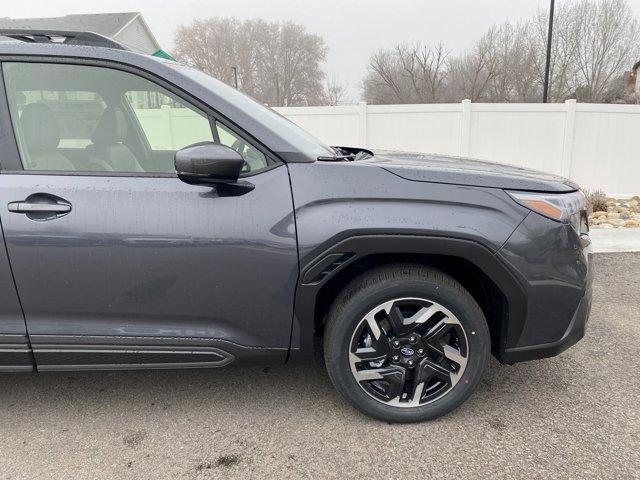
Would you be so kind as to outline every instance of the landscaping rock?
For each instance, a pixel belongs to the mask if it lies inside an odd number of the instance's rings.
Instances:
[[[607,224],[608,223],[615,227],[619,227],[624,226],[625,222],[626,221],[619,218],[615,218],[607,220]]]
[[[606,197],[604,206],[600,203],[600,210],[590,213],[588,217],[589,225],[594,228],[640,228],[640,196],[635,196],[629,199],[617,199],[610,197]],[[606,204],[606,211],[602,209]],[[597,205],[594,201],[593,205]]]

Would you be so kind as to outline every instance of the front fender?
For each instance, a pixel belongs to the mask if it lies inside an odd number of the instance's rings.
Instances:
[[[323,286],[352,263],[371,255],[386,254],[446,255],[465,259],[483,271],[500,289],[507,299],[509,308],[509,322],[503,343],[511,344],[520,336],[526,319],[527,303],[525,291],[517,278],[503,261],[488,248],[478,243],[468,240],[456,238],[397,234],[378,234],[376,235],[359,235],[341,240],[319,254],[302,269],[296,294],[290,358],[299,359],[309,358],[314,353],[314,330],[316,306],[318,295]]]
[[[300,272],[292,325],[291,349],[293,354],[313,351],[313,333],[316,297],[322,286],[336,274],[352,262],[372,254],[411,254],[456,255],[473,263],[493,279],[510,301],[510,311],[521,309],[522,293],[506,265],[494,255],[528,214],[528,210],[516,203],[503,190],[495,188],[412,181],[397,176],[377,166],[350,162],[317,162],[312,164],[289,164],[297,234]],[[332,272],[324,272],[326,264],[339,263],[339,268]],[[515,332],[522,327],[514,325]]]

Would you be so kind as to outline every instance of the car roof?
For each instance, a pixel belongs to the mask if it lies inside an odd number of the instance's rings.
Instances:
[[[149,67],[155,68],[157,65],[170,62],[170,60],[137,53],[129,50],[118,49],[95,46],[49,43],[33,43],[11,40],[0,42],[0,55],[4,57],[7,56],[35,56],[56,57],[90,59],[120,62],[134,66],[138,65],[145,70]]]
[[[253,137],[273,152],[289,161],[310,162],[316,159],[300,157],[296,148],[266,125],[259,122],[225,99],[183,74],[176,67],[176,62],[162,58],[141,54],[126,50],[93,46],[52,43],[43,43],[15,41],[0,41],[0,61],[9,61],[19,57],[31,57],[53,59],[58,58],[68,60],[74,59],[113,62],[144,71],[169,83],[208,106],[220,115],[234,124],[251,137]]]

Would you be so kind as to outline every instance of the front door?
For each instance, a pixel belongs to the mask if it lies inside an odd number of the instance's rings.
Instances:
[[[22,165],[11,170],[4,167],[0,179],[0,212],[7,248],[38,369],[191,366],[216,366],[243,359],[284,359],[289,345],[297,262],[293,209],[287,168],[236,133],[232,126],[219,124],[184,99],[150,81],[127,72],[102,67],[58,64],[4,62],[2,66],[9,108]],[[247,160],[247,180],[255,185],[253,192],[231,197],[215,188],[192,186],[178,180],[169,159],[178,148],[203,140],[235,144]]]

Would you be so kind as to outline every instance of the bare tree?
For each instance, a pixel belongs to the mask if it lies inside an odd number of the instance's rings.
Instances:
[[[327,78],[324,85],[324,89],[323,96],[321,100],[321,105],[325,105],[334,106],[343,104],[348,101],[348,96],[346,91],[344,87],[333,78]]]
[[[536,45],[531,42],[532,26],[528,23],[513,24],[506,22],[496,30],[494,39],[496,74],[489,86],[489,94],[488,101],[497,102],[530,102],[539,101],[541,89],[538,70],[535,62],[537,54]]]
[[[267,22],[263,20],[250,20],[241,22],[234,18],[217,18],[197,20],[189,25],[180,27],[175,34],[175,55],[177,59],[194,66],[233,86],[233,67],[237,68],[240,89],[262,102],[274,106],[308,105],[321,103],[324,97],[324,73],[320,67],[326,57],[327,47],[320,36],[307,32],[303,26],[290,22]]]
[[[450,63],[449,82],[449,87],[454,96],[462,99],[467,98],[475,102],[482,101],[488,101],[490,87],[498,75],[499,64],[496,52],[496,43],[497,28],[493,27],[479,40],[471,52],[465,54],[460,57],[452,59]]]
[[[291,22],[277,23],[258,20],[254,22],[258,34],[259,42],[257,47],[258,65],[260,84],[257,88],[257,97],[273,106],[286,106],[318,104],[323,96],[323,82],[325,75],[319,65],[325,60],[327,49],[322,38],[317,35],[307,33],[303,26]]]
[[[448,101],[455,102],[468,98],[475,102],[537,102],[541,100],[544,77],[548,19],[548,11],[542,8],[531,20],[515,23],[507,22],[492,27],[467,52],[454,56],[446,56],[442,47],[429,48],[420,44],[399,44],[393,48],[378,51],[371,58],[368,72],[364,81],[364,98],[371,103],[415,103]],[[640,28],[627,0],[576,0],[560,4],[556,12],[551,58],[551,100],[557,102],[572,98],[589,102],[616,102],[631,98],[625,91],[623,79],[628,70],[640,57]]]
[[[242,37],[240,31],[243,25],[235,18],[212,18],[204,20],[196,20],[187,26],[180,26],[177,30],[175,36],[175,46],[174,54],[178,59],[199,69],[229,84],[233,84],[232,67],[237,66]]]
[[[411,44],[400,44],[389,50],[381,50],[374,54],[370,60],[369,71],[364,83],[365,99],[373,103],[431,103],[440,101],[443,96],[447,70],[446,61],[448,54],[442,44],[431,47],[418,42]]]
[[[616,81],[623,71],[636,61],[640,45],[640,33],[638,23],[628,3],[624,0],[602,0],[598,3],[582,0],[574,5],[574,13],[579,20],[577,26],[581,40],[578,44],[576,60],[578,68],[578,82],[582,90],[580,101],[603,102],[612,86],[612,82]]]
[[[558,5],[554,20],[554,32],[551,52],[550,85],[549,97],[551,102],[561,102],[575,95],[577,79],[578,65],[576,59],[581,38],[577,26],[580,22],[572,10],[574,6],[568,2]],[[549,17],[547,9],[541,9],[532,20],[532,33],[530,40],[537,53],[533,59],[538,75],[540,87],[544,80],[545,57]]]
[[[449,63],[448,88],[450,101],[458,101],[466,97],[477,102],[526,102],[537,101],[540,87],[536,62],[536,46],[531,42],[532,26],[528,23],[512,24],[506,21],[503,25],[493,27],[483,35],[470,52],[451,59]]]
[[[388,103],[409,103],[408,95],[403,89],[398,73],[399,68],[396,63],[396,59],[391,51],[381,50],[373,55],[370,60],[369,72],[364,81],[364,98],[367,102],[383,104]]]

